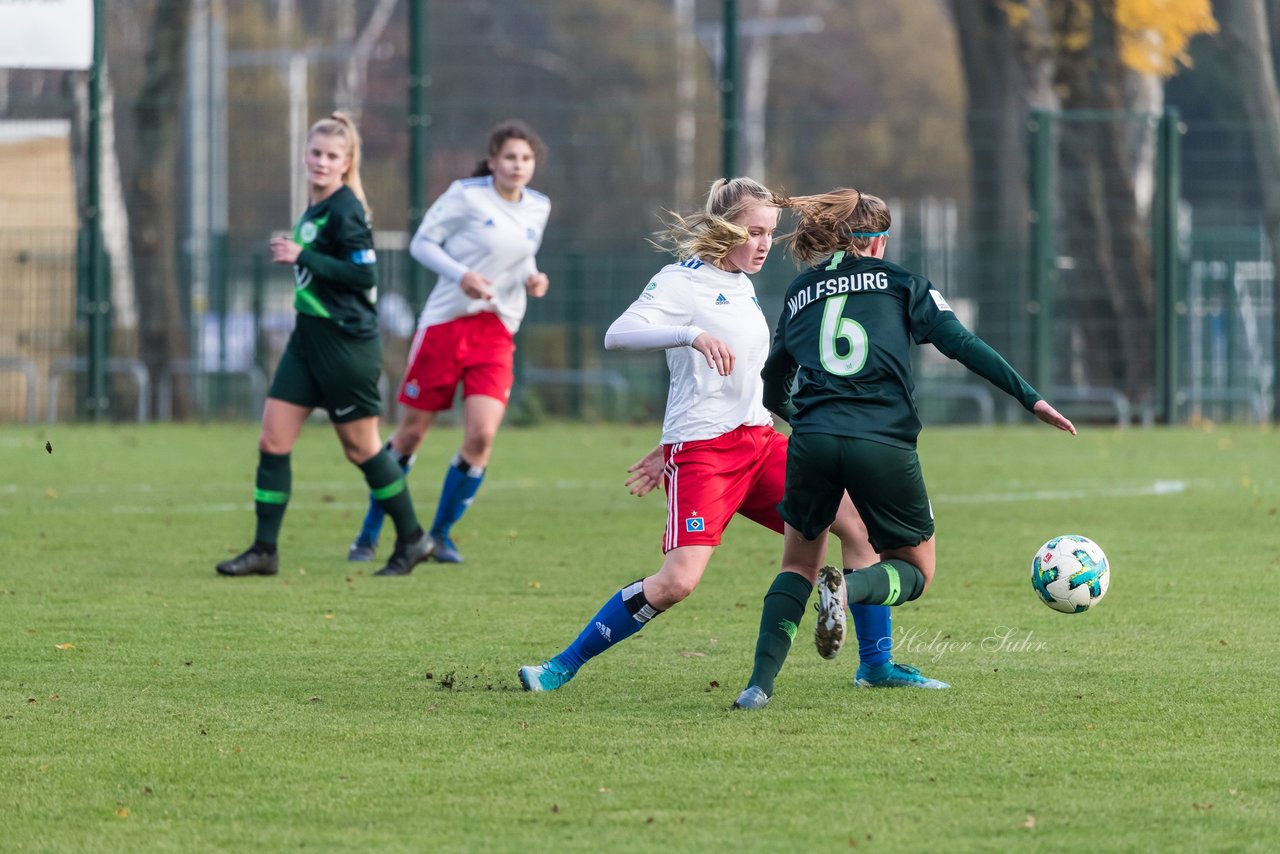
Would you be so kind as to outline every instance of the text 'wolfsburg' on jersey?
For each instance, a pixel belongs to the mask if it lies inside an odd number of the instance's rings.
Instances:
[[[294,266],[295,286],[294,306],[298,313],[329,320],[352,337],[368,339],[378,337],[376,256],[374,251],[372,233],[363,205],[348,186],[344,185],[331,195],[308,208],[294,226],[292,239],[303,248]]]
[[[490,279],[493,300],[472,299],[462,291],[459,279],[441,275],[429,296],[420,318],[420,327],[431,326],[485,311],[496,312],[513,336],[518,330],[527,308],[526,278],[537,271],[535,259],[550,215],[551,201],[546,195],[525,186],[520,200],[512,202],[502,197],[495,188],[492,175],[454,181],[426,212],[414,239],[427,239],[442,246],[446,253],[466,268]]]
[[[696,258],[662,267],[627,311],[657,326],[695,326],[729,344],[736,360],[732,373],[726,377],[708,365],[705,356],[689,346],[666,349],[670,380],[661,443],[666,444],[715,438],[741,426],[772,425],[772,417],[762,404],[763,387],[760,372],[769,348],[769,328],[749,277],[740,272],[728,272]]]
[[[769,409],[789,417],[793,431],[864,438],[899,447],[914,449],[921,425],[915,403],[910,350],[913,343],[929,343],[1010,394],[1029,410],[1041,398],[999,355],[960,323],[939,291],[927,279],[893,263],[873,257],[847,256],[841,251],[828,262],[801,273],[788,288],[764,372],[764,401]]]

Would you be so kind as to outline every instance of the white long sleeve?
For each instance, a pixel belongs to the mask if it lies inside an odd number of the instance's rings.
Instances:
[[[444,278],[457,281],[469,271],[467,267],[449,255],[441,245],[428,237],[420,230],[414,233],[409,249],[411,255],[416,261]]]
[[[604,342],[606,350],[657,350],[688,346],[704,331],[700,327],[689,325],[659,325],[651,323],[645,317],[628,310],[615,320],[606,332]]]

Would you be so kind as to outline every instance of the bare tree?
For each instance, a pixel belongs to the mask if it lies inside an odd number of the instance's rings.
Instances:
[[[178,239],[178,194],[173,191],[175,167],[181,141],[181,113],[179,109],[186,76],[186,48],[191,21],[191,4],[185,0],[159,0],[149,26],[151,35],[145,59],[144,81],[134,108],[136,163],[125,194],[131,220],[130,239],[135,263],[139,322],[139,354],[154,376],[158,376],[167,363],[188,357],[188,334],[181,302],[175,249]],[[174,389],[174,416],[180,418],[190,414],[191,402],[186,388]]]
[[[1128,72],[1122,61],[1111,0],[1092,0],[1060,6],[1053,21],[1056,31],[1086,33],[1089,39],[1062,39],[1054,78],[1066,111],[1102,111],[1116,118],[1073,122],[1069,139],[1064,137],[1058,149],[1062,173],[1068,178],[1060,182],[1063,227],[1061,249],[1074,265],[1072,282],[1097,283],[1102,287],[1068,287],[1063,295],[1078,315],[1091,321],[1075,326],[1084,343],[1079,349],[1083,379],[1087,384],[1120,389],[1135,400],[1151,396],[1154,377],[1154,264],[1147,226],[1138,209],[1133,165],[1129,157],[1127,128],[1120,115],[1131,108],[1126,87]]]
[[[365,25],[351,42],[350,52],[340,74],[334,103],[341,109],[348,111],[358,123],[364,103],[368,65],[376,45],[390,21],[398,0],[379,0]],[[342,7],[350,10],[354,17],[354,4],[343,2]]]
[[[746,155],[746,168],[742,173],[767,182],[766,167],[766,113],[772,62],[772,40],[767,33],[749,39],[746,46],[745,61],[742,134]],[[760,0],[757,12],[759,22],[766,22],[776,17],[778,10],[778,0]]]
[[[1034,24],[1039,39],[1013,29],[1001,0],[950,0],[968,92],[967,130],[971,161],[972,211],[964,220],[967,229],[965,243],[972,248],[980,316],[998,311],[1006,295],[1024,290],[1025,259],[1029,251],[1027,233],[1030,211],[1027,146],[1029,110],[1034,107],[1049,109],[1056,105],[1049,82],[1051,71],[1044,20]],[[997,342],[1014,353],[1016,342]]]
[[[1232,78],[1239,82],[1239,92],[1249,124],[1263,205],[1264,223],[1270,245],[1273,277],[1273,306],[1280,307],[1280,103],[1264,0],[1217,0],[1214,5],[1225,41],[1224,59],[1233,71]],[[1273,348],[1280,348],[1280,308],[1273,311]],[[1273,386],[1273,418],[1280,422],[1280,383]],[[1273,355],[1273,384],[1280,373],[1280,356]]]

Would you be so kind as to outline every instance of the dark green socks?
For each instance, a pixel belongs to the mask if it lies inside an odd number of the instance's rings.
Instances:
[[[291,490],[290,454],[275,454],[261,451],[255,481],[255,511],[257,520],[255,542],[267,545],[276,544]]]
[[[923,573],[911,563],[898,559],[888,559],[868,567],[845,571],[848,604],[886,605],[893,606],[918,598],[924,590],[925,580]]]
[[[776,576],[764,599],[752,674],[748,684],[758,687],[771,697],[774,690],[774,681],[787,657],[813,588],[812,584],[801,575],[791,572],[781,572]]]
[[[359,466],[364,475],[373,499],[378,502],[394,522],[398,539],[406,539],[420,528],[404,475],[393,454],[384,448]]]

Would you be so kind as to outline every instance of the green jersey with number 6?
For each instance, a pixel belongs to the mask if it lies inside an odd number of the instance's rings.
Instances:
[[[840,251],[828,262],[800,273],[788,289],[770,353],[763,370],[765,406],[789,420],[794,433],[820,433],[868,439],[903,448],[914,448],[921,425],[915,404],[910,349],[913,344],[929,343],[1015,397],[1029,411],[1040,397],[996,352],[961,325],[940,292],[925,278],[891,262],[873,257],[848,256]]]
[[[299,219],[293,230],[292,239],[303,248],[294,265],[295,283],[294,307],[299,313],[329,320],[345,333],[355,338],[375,338],[379,335],[376,307],[377,289],[376,258],[371,231],[363,205],[351,189],[344,185],[326,198],[310,206]]]

